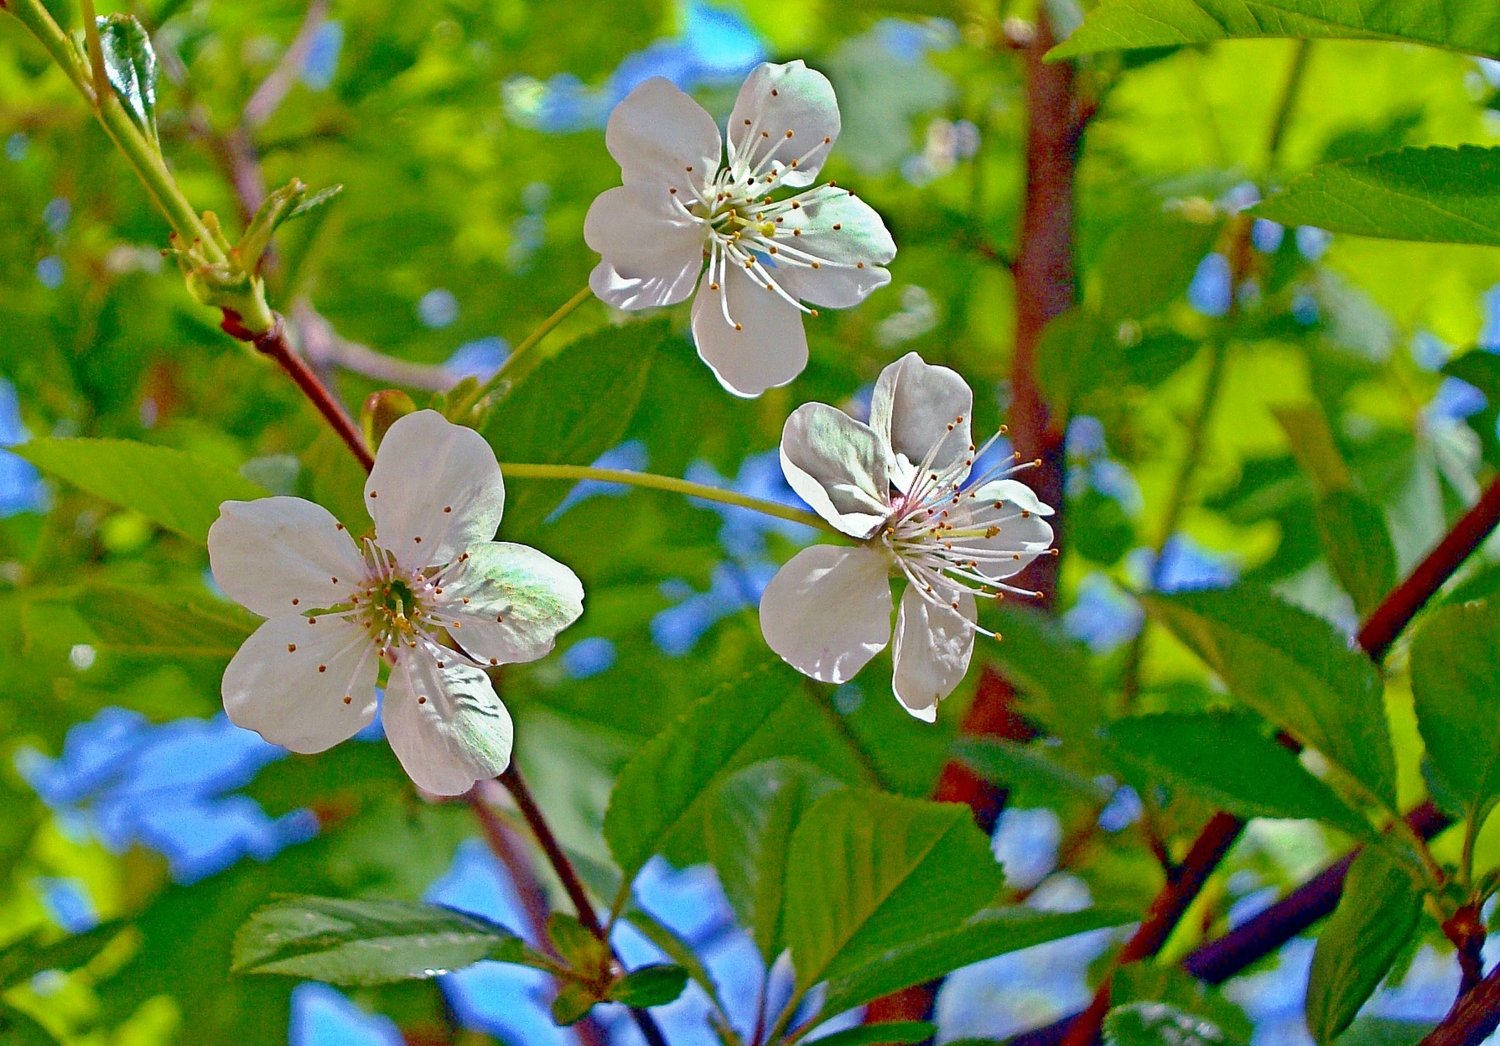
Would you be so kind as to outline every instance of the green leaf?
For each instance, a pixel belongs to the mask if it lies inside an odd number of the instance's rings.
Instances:
[[[937,1026],[927,1021],[904,1021],[861,1025],[812,1040],[818,1046],[876,1046],[880,1044],[910,1044],[924,1042],[937,1034]]]
[[[304,197],[290,212],[284,219],[283,223],[306,215],[329,203],[343,192],[344,186],[340,184],[334,184]]]
[[[1252,586],[1240,585],[1226,590],[1147,596],[1142,599],[1149,613],[1208,664],[1236,696],[1301,742],[1336,763],[1388,807],[1395,808],[1395,766],[1379,674],[1369,660],[1324,621]]]
[[[158,141],[156,114],[156,86],[158,75],[158,63],[149,34],[133,15],[113,14],[96,18],[106,75],[120,102],[145,135],[154,142]]]
[[[481,430],[502,462],[587,465],[621,441],[643,396],[654,359],[669,341],[676,342],[665,319],[606,328],[573,342],[522,377],[495,407]],[[518,480],[508,483],[503,532],[509,535],[534,529],[563,501],[571,485],[549,480]]]
[[[1220,992],[1177,967],[1163,965],[1151,960],[1128,963],[1116,970],[1111,979],[1111,1000],[1116,1008],[1139,1002],[1165,1003],[1186,1015],[1206,1020],[1231,1038],[1249,1041],[1255,1028],[1243,1010]]]
[[[990,654],[1022,693],[1026,713],[1062,739],[1087,746],[1096,743],[1092,725],[1105,719],[1106,699],[1095,680],[1091,664],[1084,648],[1065,633],[1060,624],[1054,619],[1033,610],[1002,604],[995,617],[1004,639],[991,647]]]
[[[1481,821],[1500,797],[1500,606],[1486,600],[1443,607],[1430,613],[1412,642],[1410,668],[1417,723],[1432,771],[1441,779],[1445,792],[1461,802],[1470,816]]]
[[[718,788],[707,813],[707,852],[741,925],[749,928],[768,966],[783,949],[782,916],[784,887],[791,839],[803,815],[816,801],[844,784],[797,759],[775,759],[751,765],[728,777]]]
[[[258,619],[232,604],[193,593],[161,589],[136,589],[110,585],[89,585],[75,598],[75,608],[99,638],[98,646],[122,655],[157,660],[229,660],[258,625]]]
[[[29,935],[0,950],[0,992],[29,980],[40,973],[52,970],[69,972],[85,965],[93,959],[121,934],[123,927],[120,922],[109,922],[82,933],[67,936],[50,943],[43,943],[40,934]]]
[[[1492,403],[1500,403],[1500,355],[1482,350],[1468,351],[1443,365],[1442,373],[1463,380],[1476,387],[1488,397]]]
[[[7,1046],[59,1046],[59,1040],[44,1026],[28,1014],[0,1000],[0,1041]]]
[[[643,967],[633,971],[611,986],[607,995],[608,1000],[621,1003],[634,1008],[644,1008],[665,1005],[676,1000],[686,987],[689,977],[688,971],[681,966],[670,964],[656,964]]]
[[[1406,148],[1361,159],[1316,167],[1294,180],[1285,190],[1255,207],[1256,215],[1287,224],[1315,225],[1334,232],[1390,239],[1500,245],[1500,149],[1465,145],[1455,149],[1444,147]],[[1476,13],[1482,8],[1500,24],[1500,9],[1492,5],[1472,5]]]
[[[548,937],[559,955],[574,969],[591,974],[596,969],[608,963],[608,948],[586,928],[576,916],[562,912],[552,912],[547,921]]]
[[[631,905],[624,912],[622,917],[634,926],[676,964],[686,970],[690,978],[704,990],[720,1009],[724,1009],[717,985],[696,953],[689,944],[649,913],[637,906]]]
[[[220,504],[227,500],[252,500],[266,496],[266,491],[226,468],[174,449],[130,441],[107,439],[63,439],[43,438],[14,447],[12,451],[48,473],[115,505],[135,510],[161,526],[199,544],[206,544],[208,529],[218,516]]]
[[[1320,495],[1347,489],[1353,481],[1322,408],[1316,402],[1276,407],[1272,412],[1286,435],[1293,455]]]
[[[1096,803],[1108,803],[1112,793],[1092,779],[1076,772],[1048,757],[1044,749],[1001,739],[985,737],[960,737],[953,744],[953,754],[982,777],[994,783],[1010,786],[1032,784],[1047,790],[1062,789]]]
[[[1357,612],[1363,616],[1372,611],[1397,584],[1397,559],[1384,514],[1371,500],[1351,490],[1329,492],[1319,500],[1317,518],[1324,552],[1341,584],[1353,601]]]
[[[409,979],[427,979],[489,959],[545,967],[523,942],[504,927],[444,908],[419,902],[380,900],[348,900],[325,897],[301,896],[277,900],[255,912],[235,935],[232,970],[239,973],[275,974],[314,979],[342,986],[367,986]]]
[[[784,926],[799,989],[849,974],[899,948],[910,947],[937,931],[955,928],[996,897],[1004,882],[1000,869],[966,805],[933,803],[856,790],[842,790],[823,797],[805,814],[793,837],[787,876]]]
[[[553,1001],[551,1011],[555,1023],[562,1027],[570,1026],[582,1019],[599,1000],[590,989],[575,980],[563,983]]]
[[[972,963],[1079,934],[1139,920],[1138,910],[1096,908],[1078,912],[1047,912],[1020,906],[997,906],[983,909],[954,928],[929,928],[929,932],[887,952],[847,974],[830,980],[822,1012],[829,1017],[912,985],[925,983]]]
[[[638,752],[619,773],[604,820],[603,833],[628,883],[652,855],[663,851],[679,832],[696,833],[701,844],[705,810],[719,783],[741,767],[778,755],[802,757],[846,781],[860,779],[846,751],[829,750],[832,741],[816,707],[803,694],[803,680],[777,659],[765,662],[740,677],[722,684]]]
[[[1173,1006],[1159,1002],[1138,1002],[1112,1009],[1104,1021],[1103,1036],[1106,1046],[1244,1046],[1244,1040],[1232,1038],[1216,1025],[1202,1018],[1185,1013]]]
[[[1146,319],[1186,293],[1199,263],[1212,249],[1221,225],[1217,222],[1192,222],[1173,214],[1155,213],[1120,227],[1105,241],[1096,264],[1100,313],[1112,327],[1123,319]]]
[[[1048,53],[1049,61],[1105,51],[1171,46],[1234,38],[1272,37],[1382,39],[1422,44],[1500,59],[1500,10],[1491,5],[1457,0],[1338,0],[1332,4],[1315,0],[1256,0],[1248,3],[1237,0],[1105,0],[1066,41]]]
[[[1307,993],[1306,1014],[1308,1027],[1319,1046],[1328,1046],[1352,1022],[1359,1009],[1380,983],[1416,928],[1422,909],[1422,898],[1411,875],[1377,847],[1371,846],[1361,851],[1350,868],[1339,904],[1317,940]]]
[[[1108,726],[1108,736],[1115,753],[1127,764],[1179,786],[1210,803],[1244,817],[1309,818],[1324,821],[1356,836],[1369,836],[1372,830],[1365,818],[1342,802],[1330,787],[1307,771],[1292,752],[1265,735],[1253,718],[1240,714],[1209,713],[1196,715],[1168,713],[1122,719]]]

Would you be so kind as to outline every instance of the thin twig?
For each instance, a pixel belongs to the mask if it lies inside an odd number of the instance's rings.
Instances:
[[[1500,1026],[1500,965],[1484,977],[1474,989],[1460,996],[1450,1011],[1433,1031],[1420,1041],[1419,1046],[1478,1046]]]
[[[453,374],[443,367],[416,363],[387,356],[374,349],[341,336],[329,321],[304,297],[293,303],[292,318],[300,337],[301,347],[310,364],[319,369],[337,367],[384,383],[441,392],[451,389],[457,382]]]
[[[301,73],[318,32],[326,21],[329,9],[329,0],[312,0],[299,30],[275,69],[262,83],[246,104],[243,111],[243,123],[252,129],[265,124],[285,98]]]
[[[108,80],[98,27],[94,0],[79,0],[84,23],[83,27],[91,66],[93,88],[95,97],[94,103],[97,108],[112,91]]]

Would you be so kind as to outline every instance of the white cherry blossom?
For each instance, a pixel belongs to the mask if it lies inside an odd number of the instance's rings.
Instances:
[[[801,405],[786,421],[781,448],[782,467],[791,486],[815,511],[859,544],[853,547],[815,545],[800,552],[782,567],[763,594],[759,616],[764,637],[773,650],[799,671],[824,682],[845,683],[891,641],[892,576],[907,581],[897,617],[893,651],[895,696],[913,716],[934,722],[937,702],[952,692],[967,671],[976,634],[993,635],[977,623],[976,599],[1029,591],[1004,583],[1037,557],[1049,552],[1054,532],[1044,517],[1054,513],[1026,485],[1009,477],[1022,466],[1011,465],[974,478],[969,474],[980,452],[971,441],[972,391],[958,374],[909,354],[884,369],[874,389],[869,425],[823,403]]]
[[[889,281],[888,264],[897,250],[878,213],[851,193],[830,183],[809,189],[840,131],[840,116],[832,86],[823,75],[800,62],[758,65],[742,86],[728,124],[727,163],[721,159],[724,139],[710,114],[665,78],[651,78],[631,91],[613,111],[606,129],[606,145],[621,167],[623,184],[596,197],[585,220],[585,240],[602,258],[589,279],[596,296],[617,307],[630,310],[680,303],[695,294],[690,323],[699,354],[729,391],[749,398],[793,380],[807,364],[808,351],[801,313],[817,314],[814,306],[849,308]],[[777,200],[780,189],[806,190]]]
[[[553,648],[556,635],[581,615],[583,590],[573,571],[528,546],[493,541],[505,503],[502,476],[493,451],[479,434],[425,409],[393,423],[379,448],[364,494],[376,531],[357,544],[342,525],[322,506],[292,496],[225,502],[207,538],[214,577],[227,596],[267,619],[240,648],[223,675],[222,696],[230,720],[298,753],[320,752],[349,737],[374,720],[379,666],[390,667],[381,716],[385,734],[409,777],[428,793],[453,796],[505,770],[511,758],[513,723],[483,669],[543,657]]]

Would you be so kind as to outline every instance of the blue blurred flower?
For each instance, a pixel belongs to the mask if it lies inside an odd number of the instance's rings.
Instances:
[[[456,381],[472,376],[481,382],[489,381],[509,356],[510,347],[506,339],[498,336],[491,336],[462,344],[442,365],[442,369]]]
[[[336,75],[338,63],[344,40],[344,28],[339,20],[330,20],[323,23],[316,32],[303,62],[300,77],[303,83],[314,91],[321,91],[328,88]]]
[[[1484,293],[1481,299],[1482,325],[1477,340],[1478,347],[1488,352],[1500,352],[1500,282]]]
[[[1187,295],[1189,303],[1196,311],[1211,317],[1224,316],[1229,310],[1233,300],[1233,291],[1231,286],[1232,274],[1229,262],[1224,255],[1214,252],[1204,257],[1197,268],[1188,289]]]
[[[682,37],[658,40],[644,50],[628,55],[600,88],[588,87],[572,74],[560,73],[544,82],[530,77],[515,77],[503,87],[506,112],[517,124],[545,132],[562,133],[603,126],[612,110],[633,88],[653,77],[664,77],[686,92],[704,86],[735,84],[766,57],[764,45],[751,27],[736,14],[694,0],[686,5]]]
[[[1230,557],[1207,550],[1189,537],[1181,533],[1173,535],[1166,543],[1159,560],[1147,548],[1136,548],[1126,555],[1126,569],[1139,585],[1147,589],[1166,593],[1227,587],[1238,579],[1238,568]]]
[[[1442,368],[1452,356],[1452,348],[1445,342],[1429,331],[1419,330],[1412,338],[1410,345],[1410,352],[1415,363],[1424,370],[1436,371]]]
[[[8,137],[5,147],[5,152],[8,159],[13,162],[19,162],[26,158],[29,147],[29,140],[23,132],[15,132]]]
[[[766,550],[765,534],[776,533],[797,544],[809,543],[817,533],[811,526],[766,515],[754,510],[719,502],[693,498],[691,504],[718,513],[724,522],[719,533],[720,544],[728,554],[745,562],[763,556]],[[723,478],[712,465],[704,461],[696,461],[687,468],[685,478],[694,483],[724,489],[789,507],[808,510],[808,506],[795,494],[787,483],[780,462],[779,450],[771,450],[744,459],[733,481]]]
[[[1487,398],[1481,390],[1469,383],[1455,377],[1447,377],[1442,382],[1431,400],[1425,407],[1425,411],[1432,420],[1453,421],[1462,421],[1485,409],[1488,404]]]
[[[43,222],[54,235],[64,232],[70,220],[72,212],[71,202],[65,197],[56,197],[47,204],[43,211]]]
[[[1309,326],[1318,321],[1320,314],[1320,309],[1316,299],[1313,295],[1305,291],[1301,291],[1294,296],[1290,311],[1294,320],[1304,326]]]
[[[1299,251],[1308,261],[1316,261],[1320,259],[1329,247],[1333,238],[1330,232],[1314,226],[1298,226],[1295,231],[1295,240]]]
[[[1256,249],[1263,253],[1270,254],[1275,252],[1279,249],[1284,238],[1284,227],[1278,223],[1265,219],[1256,219],[1252,226],[1251,234],[1252,242]]]
[[[35,270],[38,281],[49,289],[57,289],[64,282],[64,268],[62,260],[54,255],[49,255],[38,262]]]
[[[645,443],[639,440],[632,440],[612,448],[601,455],[591,464],[594,468],[636,472],[644,471],[649,463],[648,452]],[[592,497],[599,496],[617,497],[625,495],[632,489],[629,484],[592,480],[583,480],[574,485],[560,504],[547,517],[548,522],[554,521],[578,503]]]
[[[289,1046],[405,1046],[405,1042],[394,1022],[386,1016],[366,1013],[335,988],[316,982],[304,982],[293,989],[290,1002],[291,1008],[288,1035]]]
[[[81,933],[93,928],[99,923],[98,913],[82,882],[74,878],[62,878],[42,877],[35,881],[42,893],[44,905],[52,919],[62,928],[70,933]]]
[[[996,859],[1003,866],[1007,887],[1013,889],[1027,889],[1035,886],[1054,870],[1063,832],[1061,822],[1056,813],[1048,808],[1023,809],[1008,806],[1001,815],[991,841],[991,849]]]
[[[1080,583],[1075,603],[1063,616],[1063,627],[1070,636],[1086,643],[1095,654],[1103,654],[1134,638],[1144,623],[1144,612],[1137,601],[1100,571],[1087,575]]]
[[[676,606],[659,612],[651,619],[650,630],[656,645],[669,656],[680,657],[689,653],[705,633],[723,618],[747,608],[758,606],[762,594],[778,568],[770,562],[756,562],[743,566],[734,562],[723,562],[716,566],[711,575],[711,586],[708,591],[691,595]],[[664,593],[670,590],[664,585]]]
[[[606,637],[591,637],[577,641],[561,655],[561,664],[564,672],[569,678],[577,680],[584,679],[603,673],[615,664],[617,653],[615,644]]]
[[[23,512],[44,511],[49,501],[47,489],[35,467],[15,454],[0,449],[0,519]],[[21,421],[18,398],[14,386],[0,377],[0,447],[14,446],[26,442],[30,437]]]
[[[1067,455],[1092,459],[1107,453],[1105,431],[1102,421],[1091,415],[1077,415],[1070,419],[1066,430],[1065,444]]]
[[[449,290],[442,288],[436,288],[424,294],[417,304],[418,319],[428,328],[443,328],[451,325],[457,320],[460,309],[456,296]]]
[[[1259,189],[1253,181],[1243,181],[1235,185],[1225,192],[1217,202],[1224,211],[1231,214],[1236,214],[1254,205],[1260,201]]]
[[[1116,790],[1110,802],[1100,814],[1098,820],[1099,826],[1107,832],[1118,832],[1136,822],[1143,814],[1144,808],[1139,795],[1133,787],[1124,784]]]
[[[249,797],[225,793],[248,784],[265,764],[283,758],[287,752],[232,724],[221,714],[210,720],[185,719],[156,726],[137,712],[107,707],[92,719],[69,730],[61,756],[53,760],[28,747],[17,753],[16,768],[47,804],[68,823],[82,827],[116,853],[137,842],[166,855],[173,879],[189,884],[228,867],[245,855],[266,861],[288,845],[312,838],[319,828],[312,813],[299,810],[273,820]]]

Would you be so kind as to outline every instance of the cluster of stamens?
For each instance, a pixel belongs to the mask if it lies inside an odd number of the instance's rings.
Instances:
[[[978,598],[1003,598],[1006,593],[1038,598],[1042,593],[1009,585],[994,575],[1012,575],[1027,549],[990,545],[1014,519],[1029,518],[1032,512],[1011,502],[980,498],[984,485],[1039,465],[1038,461],[1022,462],[1018,453],[972,480],[969,475],[975,461],[1007,430],[1003,427],[980,448],[969,442],[964,454],[939,467],[935,464],[943,449],[961,434],[962,414],[947,426],[947,435],[937,441],[906,483],[906,490],[892,490],[892,513],[876,537],[911,585],[931,604],[958,611],[962,592]],[[975,631],[998,639],[994,633],[976,624]]]
[[[805,305],[779,285],[771,270],[781,266],[818,270],[823,267],[865,269],[865,262],[837,262],[814,254],[797,243],[803,231],[797,220],[805,202],[824,201],[839,194],[853,195],[831,183],[779,201],[769,195],[781,186],[786,178],[833,141],[825,135],[800,157],[785,163],[775,160],[776,148],[769,148],[759,163],[751,165],[752,145],[779,137],[794,139],[793,129],[778,135],[760,128],[759,122],[746,119],[742,146],[729,166],[719,169],[705,184],[692,165],[685,168],[687,190],[669,189],[671,200],[680,215],[702,227],[705,237],[704,256],[708,264],[707,283],[709,291],[721,292],[730,264],[741,267],[757,286],[771,291],[802,312],[816,316],[818,311]],[[737,330],[744,329],[731,315],[726,295],[719,296],[725,322]],[[841,224],[831,226],[839,232]]]

